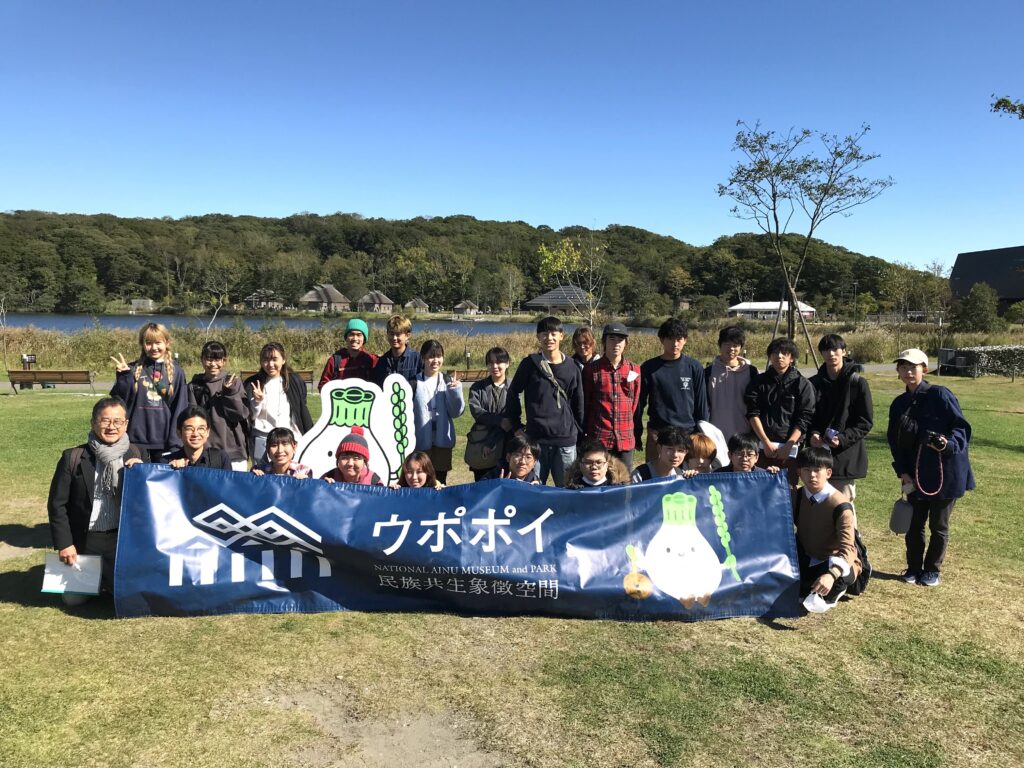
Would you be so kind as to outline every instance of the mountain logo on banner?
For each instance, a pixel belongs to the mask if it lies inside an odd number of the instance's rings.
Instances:
[[[330,561],[323,557],[322,536],[275,506],[264,509],[250,516],[246,516],[221,503],[202,512],[193,519],[194,530],[199,534],[173,548],[170,553],[168,584],[172,587],[180,587],[186,584],[209,585],[217,582],[223,553],[229,552],[230,583],[247,582],[246,571],[259,575],[255,581],[261,586],[276,591],[289,591],[278,582],[282,577],[277,571],[287,562],[287,575],[283,578],[302,579],[304,574],[304,560],[315,560],[318,578],[331,576]],[[228,549],[233,545],[248,547],[266,547],[257,552],[245,553]]]
[[[320,535],[275,506],[269,507],[247,518],[222,503],[194,517],[193,523],[206,529],[228,546],[241,540],[243,546],[266,544],[273,546],[288,546],[319,555],[323,554]]]

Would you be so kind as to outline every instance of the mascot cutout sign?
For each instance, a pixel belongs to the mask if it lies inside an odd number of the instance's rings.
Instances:
[[[343,437],[355,427],[361,427],[368,442],[370,457],[367,465],[388,484],[398,481],[403,461],[415,448],[415,431],[413,423],[412,390],[407,380],[402,375],[392,374],[385,379],[383,389],[375,384],[359,379],[332,380],[321,389],[322,406],[321,415],[313,428],[300,439],[296,452],[296,460],[312,469],[316,478],[336,468],[335,452]]]

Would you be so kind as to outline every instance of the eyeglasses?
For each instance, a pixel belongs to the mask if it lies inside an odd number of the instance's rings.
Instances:
[[[535,461],[535,457],[529,453],[524,454],[513,454],[509,456],[511,460],[524,463],[531,462]]]
[[[122,427],[127,424],[127,420],[122,418],[101,418],[97,420],[97,424],[102,427],[107,427],[112,426],[116,428]]]
[[[598,469],[604,467],[609,463],[607,461],[602,459],[603,460],[587,460],[581,462],[581,466],[588,469]]]
[[[757,458],[758,455],[757,452],[749,451],[744,451],[733,454],[737,457],[743,459],[752,459]]]
[[[182,432],[187,435],[194,434],[208,434],[209,428],[204,426],[196,427],[186,426],[188,427],[183,427]]]

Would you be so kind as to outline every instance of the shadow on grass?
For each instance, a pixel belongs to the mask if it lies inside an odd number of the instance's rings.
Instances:
[[[1001,450],[1017,453],[1021,451],[1021,444],[1016,444],[1004,442],[981,436],[976,433],[972,433],[970,444],[970,448],[981,447],[989,447]]]
[[[872,579],[876,579],[880,581],[890,581],[899,580],[901,577],[901,573],[893,573],[872,569],[871,576]]]
[[[40,592],[45,567],[39,564],[25,571],[8,571],[0,573],[0,603],[12,603],[27,607],[44,608],[57,608],[71,615],[85,619],[98,619],[102,620],[115,618],[113,600],[109,597],[100,597],[92,599],[80,606],[72,607],[64,605],[60,595]]]
[[[760,617],[756,619],[756,621],[767,628],[776,631],[798,631],[798,627],[782,623],[777,618],[769,617]]]
[[[8,524],[0,525],[0,543],[4,543],[17,548],[48,548],[50,543],[49,526],[43,522],[32,526],[16,524]]]

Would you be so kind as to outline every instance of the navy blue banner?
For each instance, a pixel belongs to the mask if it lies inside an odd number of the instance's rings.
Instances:
[[[115,576],[115,599],[118,616],[197,615],[236,612],[305,612],[342,610],[449,611],[471,614],[539,614],[588,618],[701,620],[740,616],[794,616],[799,614],[797,561],[788,489],[782,476],[725,473],[621,487],[569,491],[498,479],[441,490],[389,489],[202,469],[173,470],[161,465],[139,465],[126,472]]]

